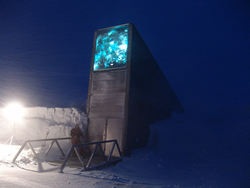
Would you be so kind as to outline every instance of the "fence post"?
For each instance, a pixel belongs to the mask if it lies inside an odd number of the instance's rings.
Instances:
[[[56,141],[54,140],[53,140],[47,150],[45,155],[46,157],[52,147],[54,142]]]
[[[27,140],[21,147],[15,156],[12,161],[14,163],[17,158],[27,143]]]
[[[57,140],[55,141],[62,155],[65,156],[65,155]]]
[[[110,154],[107,161],[109,161],[112,155],[116,142],[114,142],[112,148],[110,152]]]
[[[62,173],[64,168],[65,168],[67,162],[74,148],[75,147],[71,146],[62,164],[60,168],[59,173]]]
[[[81,163],[84,169],[86,169],[86,167],[83,160],[81,155],[77,146],[74,146],[74,149],[78,158],[78,159]]]
[[[35,151],[29,141],[27,143],[35,156],[37,159],[38,161],[39,159]]]
[[[97,145],[98,146],[97,144],[93,152],[92,153],[87,165],[87,167],[88,169],[91,163],[95,153],[97,149]]]

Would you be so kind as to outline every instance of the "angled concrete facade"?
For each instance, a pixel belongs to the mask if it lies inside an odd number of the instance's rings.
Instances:
[[[88,95],[86,110],[89,119],[87,130],[87,138],[88,142],[117,139],[123,155],[129,155],[132,150],[137,148],[146,146],[149,138],[150,125],[157,121],[169,118],[172,111],[183,113],[185,111],[179,101],[151,53],[133,24],[132,23],[103,29],[95,31],[90,73]],[[103,145],[106,154],[111,150],[111,146]]]

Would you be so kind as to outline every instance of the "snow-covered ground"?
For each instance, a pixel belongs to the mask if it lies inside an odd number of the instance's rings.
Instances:
[[[0,107],[2,107],[11,101],[22,101],[25,106],[34,107],[26,109],[26,113],[21,120],[15,121],[15,138],[21,145],[25,140],[45,138],[47,130],[49,133],[48,138],[69,136],[69,131],[78,121],[82,129],[86,128],[86,116],[71,108],[44,108],[48,107],[68,107],[84,102],[87,97],[88,85],[94,30],[126,23],[134,23],[159,65],[185,110],[185,114],[172,114],[172,118],[152,125],[148,147],[134,150],[130,157],[124,157],[122,162],[108,168],[84,172],[78,169],[66,167],[63,173],[58,173],[58,167],[49,165],[45,160],[61,158],[60,152],[54,147],[45,159],[44,154],[45,148],[41,148],[42,142],[32,145],[39,154],[40,161],[36,161],[28,146],[18,158],[15,165],[11,162],[20,145],[4,145],[13,133],[13,123],[4,117],[0,108],[0,187],[149,187],[208,188],[250,188],[250,182],[250,81],[249,0],[214,0],[206,1],[194,0],[154,1],[66,1],[0,1]],[[60,142],[65,153],[70,145],[70,141]]]
[[[190,117],[188,113],[182,115],[173,113],[171,119],[156,123],[151,126],[151,133],[149,142],[147,147],[139,149],[133,151],[131,157],[124,157],[123,161],[107,168],[89,171],[81,171],[81,169],[66,167],[62,173],[58,173],[59,167],[53,166],[45,162],[49,159],[58,159],[62,156],[57,148],[53,148],[47,157],[44,157],[46,147],[41,147],[41,143],[34,146],[40,160],[37,161],[28,147],[21,154],[17,159],[15,165],[11,162],[20,146],[14,145],[7,145],[1,144],[0,163],[0,187],[92,187],[142,187],[199,188],[246,188],[250,186],[250,148],[249,144],[250,120],[250,110],[249,106],[235,106],[228,107],[219,111],[194,118]],[[26,126],[22,129],[31,135],[38,135],[39,139],[45,137],[46,130],[50,130],[48,138],[69,136],[69,129],[77,121],[82,122],[83,129],[86,122],[86,118],[75,110],[74,116],[79,118],[67,118],[73,122],[65,121],[65,116],[69,117],[73,115],[73,110],[69,110],[67,114],[62,109],[60,118],[53,115],[49,117],[38,118],[37,116],[26,116],[22,121],[26,122]],[[5,142],[10,133],[7,128],[7,121],[1,116],[1,136],[1,143]],[[16,134],[17,141],[23,142],[18,135],[22,133],[20,129]],[[67,152],[70,142],[63,144],[63,149]],[[22,123],[16,121],[16,128]],[[57,117],[57,124],[53,123]]]

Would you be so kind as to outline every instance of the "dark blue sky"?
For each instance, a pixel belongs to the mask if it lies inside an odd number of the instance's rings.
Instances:
[[[68,0],[62,1],[47,0],[41,1],[22,1],[0,0],[0,105],[3,106],[14,100],[22,102],[26,106],[65,107],[86,102],[93,42],[94,31],[98,29],[128,23],[134,23],[165,75],[180,101],[187,112],[198,111],[210,111],[233,105],[250,105],[250,91],[249,87],[250,79],[250,6],[248,0],[213,0],[207,1],[201,0],[147,1],[143,0],[113,1],[72,1]]]

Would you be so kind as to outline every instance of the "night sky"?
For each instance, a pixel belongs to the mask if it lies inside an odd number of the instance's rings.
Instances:
[[[8,102],[17,101],[28,107],[36,106],[53,107],[67,107],[84,103],[87,99],[87,95],[94,31],[103,28],[128,23],[133,23],[149,48],[186,111],[193,113],[219,110],[228,106],[241,105],[250,105],[250,91],[249,87],[250,79],[250,0],[198,0],[150,1],[146,0],[108,1],[93,0],[89,1],[54,0],[32,1],[24,1],[0,0],[0,106],[5,106]]]

